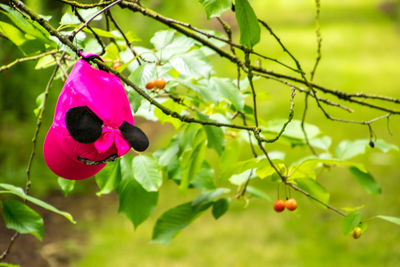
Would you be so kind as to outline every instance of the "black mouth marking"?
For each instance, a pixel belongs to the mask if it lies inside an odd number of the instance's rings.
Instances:
[[[86,164],[87,165],[94,165],[103,164],[108,162],[112,162],[116,160],[118,157],[118,155],[116,154],[114,154],[108,157],[103,160],[99,161],[94,161],[78,156],[77,159],[82,162]]]

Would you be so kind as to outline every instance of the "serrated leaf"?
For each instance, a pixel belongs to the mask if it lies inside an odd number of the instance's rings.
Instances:
[[[122,174],[121,173],[120,161],[117,161],[112,163],[108,163],[105,168],[102,169],[95,177],[96,182],[100,190],[100,191],[95,194],[98,196],[100,196],[104,194],[108,194],[118,187],[119,183],[120,183]]]
[[[158,199],[158,192],[150,192],[145,190],[133,177],[126,174],[126,178],[122,180],[117,189],[117,193],[119,198],[119,207],[118,212],[123,215],[127,217],[133,224],[136,229],[142,222],[143,222],[147,219],[154,210],[156,206]]]
[[[320,184],[315,180],[311,178],[299,178],[295,179],[296,184],[302,189],[317,199],[327,204],[329,201],[330,195],[328,191]]]
[[[355,212],[348,214],[344,219],[342,223],[342,230],[345,235],[350,234],[353,230],[354,228],[360,224],[362,215],[358,212]]]
[[[235,13],[236,17],[240,30],[240,43],[246,47],[251,48],[260,41],[260,29],[256,15],[254,11],[247,0],[235,0]]]
[[[158,191],[162,183],[162,176],[157,161],[153,157],[146,155],[139,155],[133,158],[132,164],[133,174],[136,181],[138,181],[141,186],[147,191]]]
[[[169,244],[174,237],[183,229],[186,227],[201,214],[204,210],[195,208],[197,206],[193,206],[191,201],[186,203],[182,204],[168,210],[161,215],[158,219],[154,227],[153,232],[152,241],[158,243]]]
[[[206,12],[208,20],[209,19],[213,17],[217,17],[220,16],[223,12],[231,8],[232,2],[231,0],[199,0],[199,1],[203,6]]]
[[[212,66],[203,52],[198,49],[196,49],[180,56],[173,57],[169,62],[173,68],[177,71],[182,75],[189,77],[197,78],[198,79],[203,77],[208,78],[213,72]]]
[[[64,194],[64,196],[68,196],[70,192],[72,192],[74,188],[76,181],[74,180],[65,179],[60,177],[59,176],[57,180],[60,187]]]
[[[350,167],[349,169],[350,171],[356,179],[363,187],[365,189],[367,193],[373,194],[377,194],[377,195],[381,194],[381,188],[379,184],[373,177],[370,173],[362,171],[356,167]]]
[[[172,30],[165,30],[163,31],[159,31],[154,34],[150,41],[157,50],[159,50],[165,47],[173,41],[174,37],[176,31]]]
[[[25,194],[25,193],[22,188],[13,186],[14,185],[8,184],[0,183],[0,188],[2,188],[9,191],[10,193],[15,195],[23,199],[31,202],[45,209],[63,216],[73,223],[76,223],[73,218],[69,213],[62,211],[59,210],[53,206],[41,200]]]
[[[230,79],[213,77],[209,80],[209,90],[215,90],[220,93],[220,95],[233,104],[238,111],[242,111],[243,113],[244,107],[244,98],[240,91],[232,82]]]
[[[399,225],[400,225],[400,218],[397,217],[387,216],[382,215],[378,215],[375,217],[389,222]]]
[[[9,229],[12,229],[22,234],[32,234],[40,240],[42,240],[43,234],[44,234],[43,221],[42,217],[36,212],[32,209],[26,205],[16,200],[4,200],[3,203],[3,212],[2,212],[6,227]]]
[[[218,219],[228,211],[231,199],[229,198],[221,198],[214,202],[212,208],[212,214],[215,219]]]

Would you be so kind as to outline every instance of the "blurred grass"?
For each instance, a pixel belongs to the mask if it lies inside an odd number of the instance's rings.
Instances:
[[[169,246],[150,243],[152,227],[156,219],[161,213],[177,204],[193,199],[194,193],[181,193],[167,180],[160,193],[159,205],[152,217],[134,232],[131,222],[117,214],[118,204],[114,202],[105,212],[105,216],[99,221],[88,220],[79,222],[77,226],[88,233],[88,242],[78,246],[82,257],[74,262],[73,266],[322,266],[400,266],[400,227],[381,221],[373,221],[364,235],[358,241],[342,234],[340,217],[317,206],[301,195],[295,194],[299,204],[298,212],[277,214],[272,211],[272,203],[260,200],[252,200],[246,209],[243,201],[233,201],[230,211],[216,222],[208,212],[184,230]],[[399,25],[379,10],[377,0],[323,0],[321,13],[322,49],[322,60],[316,74],[316,82],[331,88],[354,92],[361,91],[400,97],[399,63],[400,59]],[[356,158],[363,162],[381,184],[383,191],[383,196],[371,196],[366,194],[344,169],[324,170],[319,181],[331,191],[331,203],[338,207],[366,205],[362,212],[368,217],[377,214],[400,216],[400,201],[398,194],[400,187],[398,165],[400,161],[399,153],[384,154],[369,148],[367,155]],[[312,0],[287,0],[273,1],[257,0],[251,2],[257,14],[268,22],[289,48],[299,58],[305,70],[310,71],[315,58],[314,8]],[[34,120],[32,114],[21,119],[15,118],[12,110],[2,114],[1,145],[1,180],[23,185],[24,181],[24,168],[30,153],[30,139],[34,129]],[[217,23],[206,20],[200,4],[196,1],[175,1],[174,6],[168,1],[147,1],[163,14],[201,26],[218,28]],[[270,97],[260,108],[262,118],[266,120],[277,117],[286,118],[289,105],[289,89],[276,83],[260,79],[256,81],[257,92],[267,91]],[[327,121],[311,101],[308,122],[317,124],[323,131],[333,137],[333,147],[343,139],[369,138],[368,128]],[[138,14],[132,15],[126,10],[115,12],[124,29],[132,30],[143,39],[141,44],[146,45],[154,32],[166,27],[143,18]],[[25,68],[16,66],[15,73],[33,73],[21,80],[20,76],[6,84],[11,88],[26,85],[25,96],[32,100],[28,109],[34,106],[34,98],[44,87],[49,71],[27,72],[26,68],[34,68],[32,64]],[[33,169],[33,194],[40,194],[56,185],[56,178],[45,168],[40,151]],[[280,59],[289,64],[294,65],[264,29],[262,41],[256,48],[269,56]],[[386,131],[386,122],[379,122],[373,125],[378,137],[399,145],[400,118],[392,117],[391,122],[392,137]],[[213,61],[219,75],[235,77],[235,67],[230,65],[226,60],[215,57]],[[305,148],[291,148],[273,145],[267,148],[285,150],[289,161],[294,161]],[[51,90],[52,100],[47,112],[44,130],[48,127],[59,90]],[[260,181],[255,184],[265,190],[273,199],[276,195],[276,185],[265,181]],[[351,118],[369,119],[380,114],[360,108]],[[296,97],[296,109],[295,118],[301,118],[303,96]],[[264,67],[287,72],[273,63],[264,62]],[[347,113],[328,108],[334,115],[348,117]],[[230,22],[234,22],[234,17],[224,16]],[[154,140],[160,147],[164,143]],[[46,131],[42,130],[41,141]],[[26,87],[27,79],[31,81]]]

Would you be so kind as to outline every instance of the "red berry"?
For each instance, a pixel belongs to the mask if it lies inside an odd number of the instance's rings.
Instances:
[[[113,65],[113,69],[115,69],[115,70],[122,66],[122,63],[119,61],[115,61]]]
[[[153,89],[156,85],[155,84],[155,80],[151,80],[153,81],[149,81],[146,85],[146,87],[145,85],[146,89]]]
[[[285,208],[285,202],[282,200],[277,200],[274,202],[274,206],[273,207],[276,212],[282,212]]]
[[[289,198],[287,201],[286,199],[285,206],[288,210],[292,211],[296,210],[297,206],[297,201],[293,198]]]
[[[160,89],[163,89],[165,87],[166,83],[165,79],[162,77],[154,81],[155,82],[155,86]]]

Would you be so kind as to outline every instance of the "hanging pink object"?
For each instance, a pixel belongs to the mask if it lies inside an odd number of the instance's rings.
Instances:
[[[99,58],[96,54],[80,53],[84,59],[79,59],[76,63],[68,77],[58,99],[55,112],[53,123],[48,132],[43,147],[45,161],[51,170],[57,175],[67,179],[78,180],[90,177],[100,171],[108,162],[124,155],[132,148],[139,151],[144,151],[148,146],[148,140],[146,136],[138,127],[134,126],[134,121],[127,95],[119,78],[113,74],[92,67],[88,62],[93,56]]]

